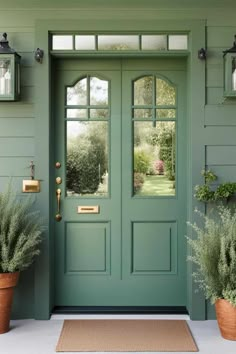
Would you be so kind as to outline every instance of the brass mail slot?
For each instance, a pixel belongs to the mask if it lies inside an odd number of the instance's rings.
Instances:
[[[38,180],[23,180],[23,192],[26,193],[36,193],[40,192],[40,181]]]
[[[96,206],[78,206],[78,213],[87,214],[98,214],[99,212],[99,207],[98,205]]]

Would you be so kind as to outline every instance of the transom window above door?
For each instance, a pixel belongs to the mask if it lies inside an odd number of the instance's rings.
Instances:
[[[173,51],[188,51],[188,35],[185,33],[174,33],[170,34],[164,33],[159,34],[52,34],[52,45],[51,49],[54,51],[73,51],[77,52],[94,51],[102,52],[107,51],[111,52],[124,51],[134,51],[138,52],[153,51],[153,52],[162,51],[166,52]]]

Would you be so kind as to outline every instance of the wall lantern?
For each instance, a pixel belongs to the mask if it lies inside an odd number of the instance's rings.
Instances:
[[[198,50],[198,58],[201,60],[206,60],[206,50],[204,48],[200,48],[202,49]]]
[[[42,64],[44,55],[44,51],[42,49],[38,48],[37,48],[35,52],[35,59],[38,63]]]
[[[236,97],[236,34],[235,36],[235,40],[233,44],[233,47],[227,50],[223,51],[224,63],[224,96],[229,97]]]
[[[20,64],[21,56],[13,49],[9,46],[6,33],[3,33],[2,39],[0,41],[0,101],[15,101],[19,100],[20,96]]]

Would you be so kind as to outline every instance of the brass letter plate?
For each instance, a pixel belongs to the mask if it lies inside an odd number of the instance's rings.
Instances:
[[[78,213],[81,214],[98,214],[99,212],[99,206],[97,205],[95,206],[78,206]]]
[[[40,181],[38,180],[23,180],[23,192],[26,193],[36,193],[40,192]]]

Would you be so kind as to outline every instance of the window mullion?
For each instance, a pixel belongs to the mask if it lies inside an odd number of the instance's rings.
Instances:
[[[90,105],[90,77],[91,76],[87,75],[87,116],[89,121],[90,117],[90,109],[88,108]]]
[[[154,74],[153,76],[153,103],[152,101],[153,105],[153,120],[155,123],[156,119],[156,108],[155,110],[156,102],[156,78]],[[154,126],[156,126],[155,124]]]

